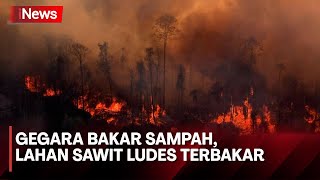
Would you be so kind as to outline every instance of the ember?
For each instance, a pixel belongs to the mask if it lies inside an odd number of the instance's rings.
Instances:
[[[308,114],[307,118],[306,115],[304,118],[307,123],[312,124],[316,121],[315,120],[319,119],[319,113],[317,113],[317,111],[313,108],[308,105],[307,106],[306,104],[305,109]]]

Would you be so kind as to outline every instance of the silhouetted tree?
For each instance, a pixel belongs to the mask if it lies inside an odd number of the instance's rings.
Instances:
[[[151,106],[152,116],[155,121],[154,110],[154,101],[153,84],[153,68],[154,64],[153,57],[154,53],[153,48],[146,48],[146,55],[145,59],[147,62],[149,73],[150,85],[151,101]]]
[[[77,42],[73,42],[70,47],[70,51],[75,58],[79,61],[80,72],[81,90],[81,97],[82,105],[82,109],[83,111],[85,107],[84,98],[84,72],[83,63],[85,60],[86,56],[88,52],[89,51],[87,47]]]
[[[123,68],[126,63],[127,59],[125,53],[125,48],[121,48],[121,51],[120,62],[121,65]]]
[[[179,107],[182,107],[183,102],[183,98],[185,87],[185,69],[183,65],[181,63],[178,68],[178,73],[176,87],[178,91],[178,103]]]
[[[68,60],[69,60],[68,56],[67,47],[69,40],[67,39],[56,40],[49,37],[46,37],[46,43],[48,54],[49,63],[48,61],[47,79],[47,83],[50,87],[51,88],[53,87],[54,92],[57,96],[60,90],[66,90],[66,75],[68,71],[67,69],[68,67]]]
[[[144,99],[146,86],[145,73],[146,71],[145,66],[143,61],[138,61],[137,64],[136,69],[137,67],[137,73],[138,77],[137,82],[137,89],[139,96],[139,108],[141,111],[141,115],[140,117],[142,122],[143,113],[142,112],[144,105]]]
[[[100,52],[99,51],[99,55],[100,61],[99,59],[98,65],[100,68],[100,69],[105,76],[107,81],[107,86],[108,88],[107,93],[109,98],[112,99],[112,86],[111,69],[111,58],[108,53],[108,44],[105,42],[101,43],[103,44],[98,44]]]
[[[190,95],[192,98],[193,103],[196,104],[197,104],[198,101],[199,91],[198,89],[193,89],[190,93]]]
[[[217,103],[220,103],[222,99],[223,95],[223,87],[221,83],[219,82],[215,82],[211,87],[209,91],[210,95],[212,95],[215,99]]]
[[[161,58],[161,52],[160,48],[155,48],[155,55],[156,61],[154,62],[155,64],[155,69],[156,75],[155,79],[154,94],[155,100],[157,100],[157,103],[161,102],[161,96],[160,98],[161,94],[160,81],[160,66],[161,62],[160,64]]]
[[[249,65],[253,65],[256,64],[257,57],[263,50],[262,44],[253,37],[251,37],[245,40],[242,49],[243,47],[243,52],[246,57],[247,57]]]
[[[280,63],[276,65],[276,67],[278,70],[278,77],[279,87],[279,91],[281,91],[281,80],[282,74],[285,69],[285,65],[282,63]]]
[[[153,28],[154,30],[154,34],[159,40],[163,41],[163,106],[165,109],[165,91],[166,71],[166,50],[168,41],[171,37],[175,35],[179,32],[177,28],[177,20],[174,16],[166,14],[167,15],[163,15],[157,19]]]
[[[130,67],[129,71],[130,83],[130,100],[132,103],[134,91],[134,72]]]
[[[277,68],[279,72],[278,75],[279,88],[278,92],[279,90],[278,95],[278,120],[279,124],[282,123],[281,120],[282,119],[281,116],[282,109],[281,105],[282,107],[281,102],[281,85],[282,87],[281,83],[282,85],[281,80],[282,74],[285,69],[285,65],[281,63],[280,63],[276,65],[276,69]]]

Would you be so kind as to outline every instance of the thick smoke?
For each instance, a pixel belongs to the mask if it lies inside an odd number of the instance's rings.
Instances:
[[[165,13],[169,13],[177,17],[181,33],[179,37],[169,41],[169,60],[173,64],[183,63],[188,67],[192,67],[194,72],[193,76],[197,79],[203,78],[201,71],[211,71],[218,64],[235,58],[244,40],[254,37],[262,45],[263,51],[258,57],[256,67],[260,72],[266,76],[270,84],[274,83],[277,76],[276,64],[283,63],[286,67],[286,72],[295,75],[298,79],[310,84],[317,80],[317,73],[319,68],[320,46],[319,32],[320,28],[320,12],[318,8],[320,2],[316,0],[303,1],[299,0],[262,0],[258,1],[246,0],[180,0],[176,1],[168,0],[99,0],[95,1],[87,0],[80,0],[56,1],[46,0],[45,2],[24,0],[26,1],[14,1],[2,2],[0,31],[1,41],[0,45],[1,61],[16,70],[26,66],[45,63],[46,51],[43,37],[49,36],[56,37],[66,36],[81,42],[90,48],[92,60],[98,53],[97,42],[105,41],[109,42],[111,53],[118,55],[123,46],[126,50],[131,65],[143,57],[145,48],[152,45],[152,25],[156,18]],[[64,5],[63,23],[51,25],[7,25],[7,18],[9,6],[17,4],[39,4]]]

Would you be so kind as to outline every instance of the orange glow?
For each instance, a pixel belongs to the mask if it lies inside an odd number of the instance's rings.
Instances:
[[[109,107],[108,110],[112,112],[120,112],[122,108],[125,104],[124,102],[119,102],[121,101],[118,102],[116,98],[113,98],[113,102],[112,103]]]
[[[253,87],[250,87],[250,95],[253,96],[254,95],[254,91]]]
[[[318,120],[315,124],[316,128],[315,126],[315,133],[320,133],[320,122]]]
[[[268,130],[268,132],[272,133],[275,132],[275,126],[272,122],[271,118],[271,114],[267,107],[268,106],[263,106],[263,118],[259,116],[258,115],[256,119],[252,119],[251,114],[253,110],[252,106],[249,102],[247,98],[243,103],[243,105],[241,106],[231,106],[229,112],[220,115],[216,118],[211,121],[212,122],[219,124],[226,123],[232,123],[236,128],[240,130],[240,135],[250,134],[254,132],[254,128],[253,123],[255,123],[254,125],[259,127],[262,123],[262,119],[263,119],[267,126]]]
[[[115,122],[115,118],[113,117],[106,119],[106,122],[110,124],[111,123]]]
[[[268,108],[268,107],[264,105],[263,107],[263,111],[264,119],[266,123],[268,130],[270,133],[274,133],[275,131],[275,125],[273,124],[272,123],[271,113]]]
[[[45,90],[47,91],[42,95],[45,96],[56,96],[61,94],[61,91],[60,90],[56,90],[56,91],[51,88]]]
[[[158,121],[161,113],[161,109],[159,105],[158,104],[154,107],[156,107],[154,112],[150,114],[150,123],[153,124],[157,124]]]
[[[55,96],[60,95],[62,94],[61,90],[55,90],[52,88],[47,88],[46,85],[47,84],[41,83],[40,76],[25,76],[25,88],[31,92],[36,93],[38,93],[43,92],[44,88],[45,90],[45,92],[43,94],[43,96]]]
[[[303,118],[305,119],[305,121],[310,124],[313,124],[315,120],[317,120],[319,117],[319,115],[316,110],[308,105],[305,105],[305,109],[308,114],[308,116]]]
[[[25,76],[25,85],[26,89],[30,91],[31,92],[40,92],[41,88],[40,77],[38,76]]]
[[[90,106],[88,102],[88,97],[86,96],[84,96],[84,110],[88,112],[93,116],[102,112],[117,113],[119,113],[126,104],[127,103],[117,100],[117,98],[113,98],[113,100],[110,106],[106,107],[108,106],[106,104],[102,102],[98,102],[95,106]],[[74,100],[74,104],[76,105],[78,109],[82,109],[82,100],[81,102],[82,97],[81,96],[77,99],[79,100]]]
[[[314,132],[316,133],[320,133],[320,122],[319,120],[320,116],[316,109],[312,107],[308,106],[310,105],[305,105],[305,109],[307,113],[307,114],[304,118],[307,123],[311,125],[314,125]]]
[[[82,103],[82,96],[81,96],[77,99],[73,100],[74,105],[79,109],[83,109],[88,112],[92,115],[94,114],[94,110],[93,109],[89,107],[88,98],[86,95],[84,96],[83,97],[84,103]]]

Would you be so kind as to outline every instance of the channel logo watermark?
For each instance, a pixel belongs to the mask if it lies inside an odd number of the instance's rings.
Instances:
[[[63,18],[62,19],[63,13],[63,6],[12,6],[10,12],[10,16],[9,23],[61,23]]]

